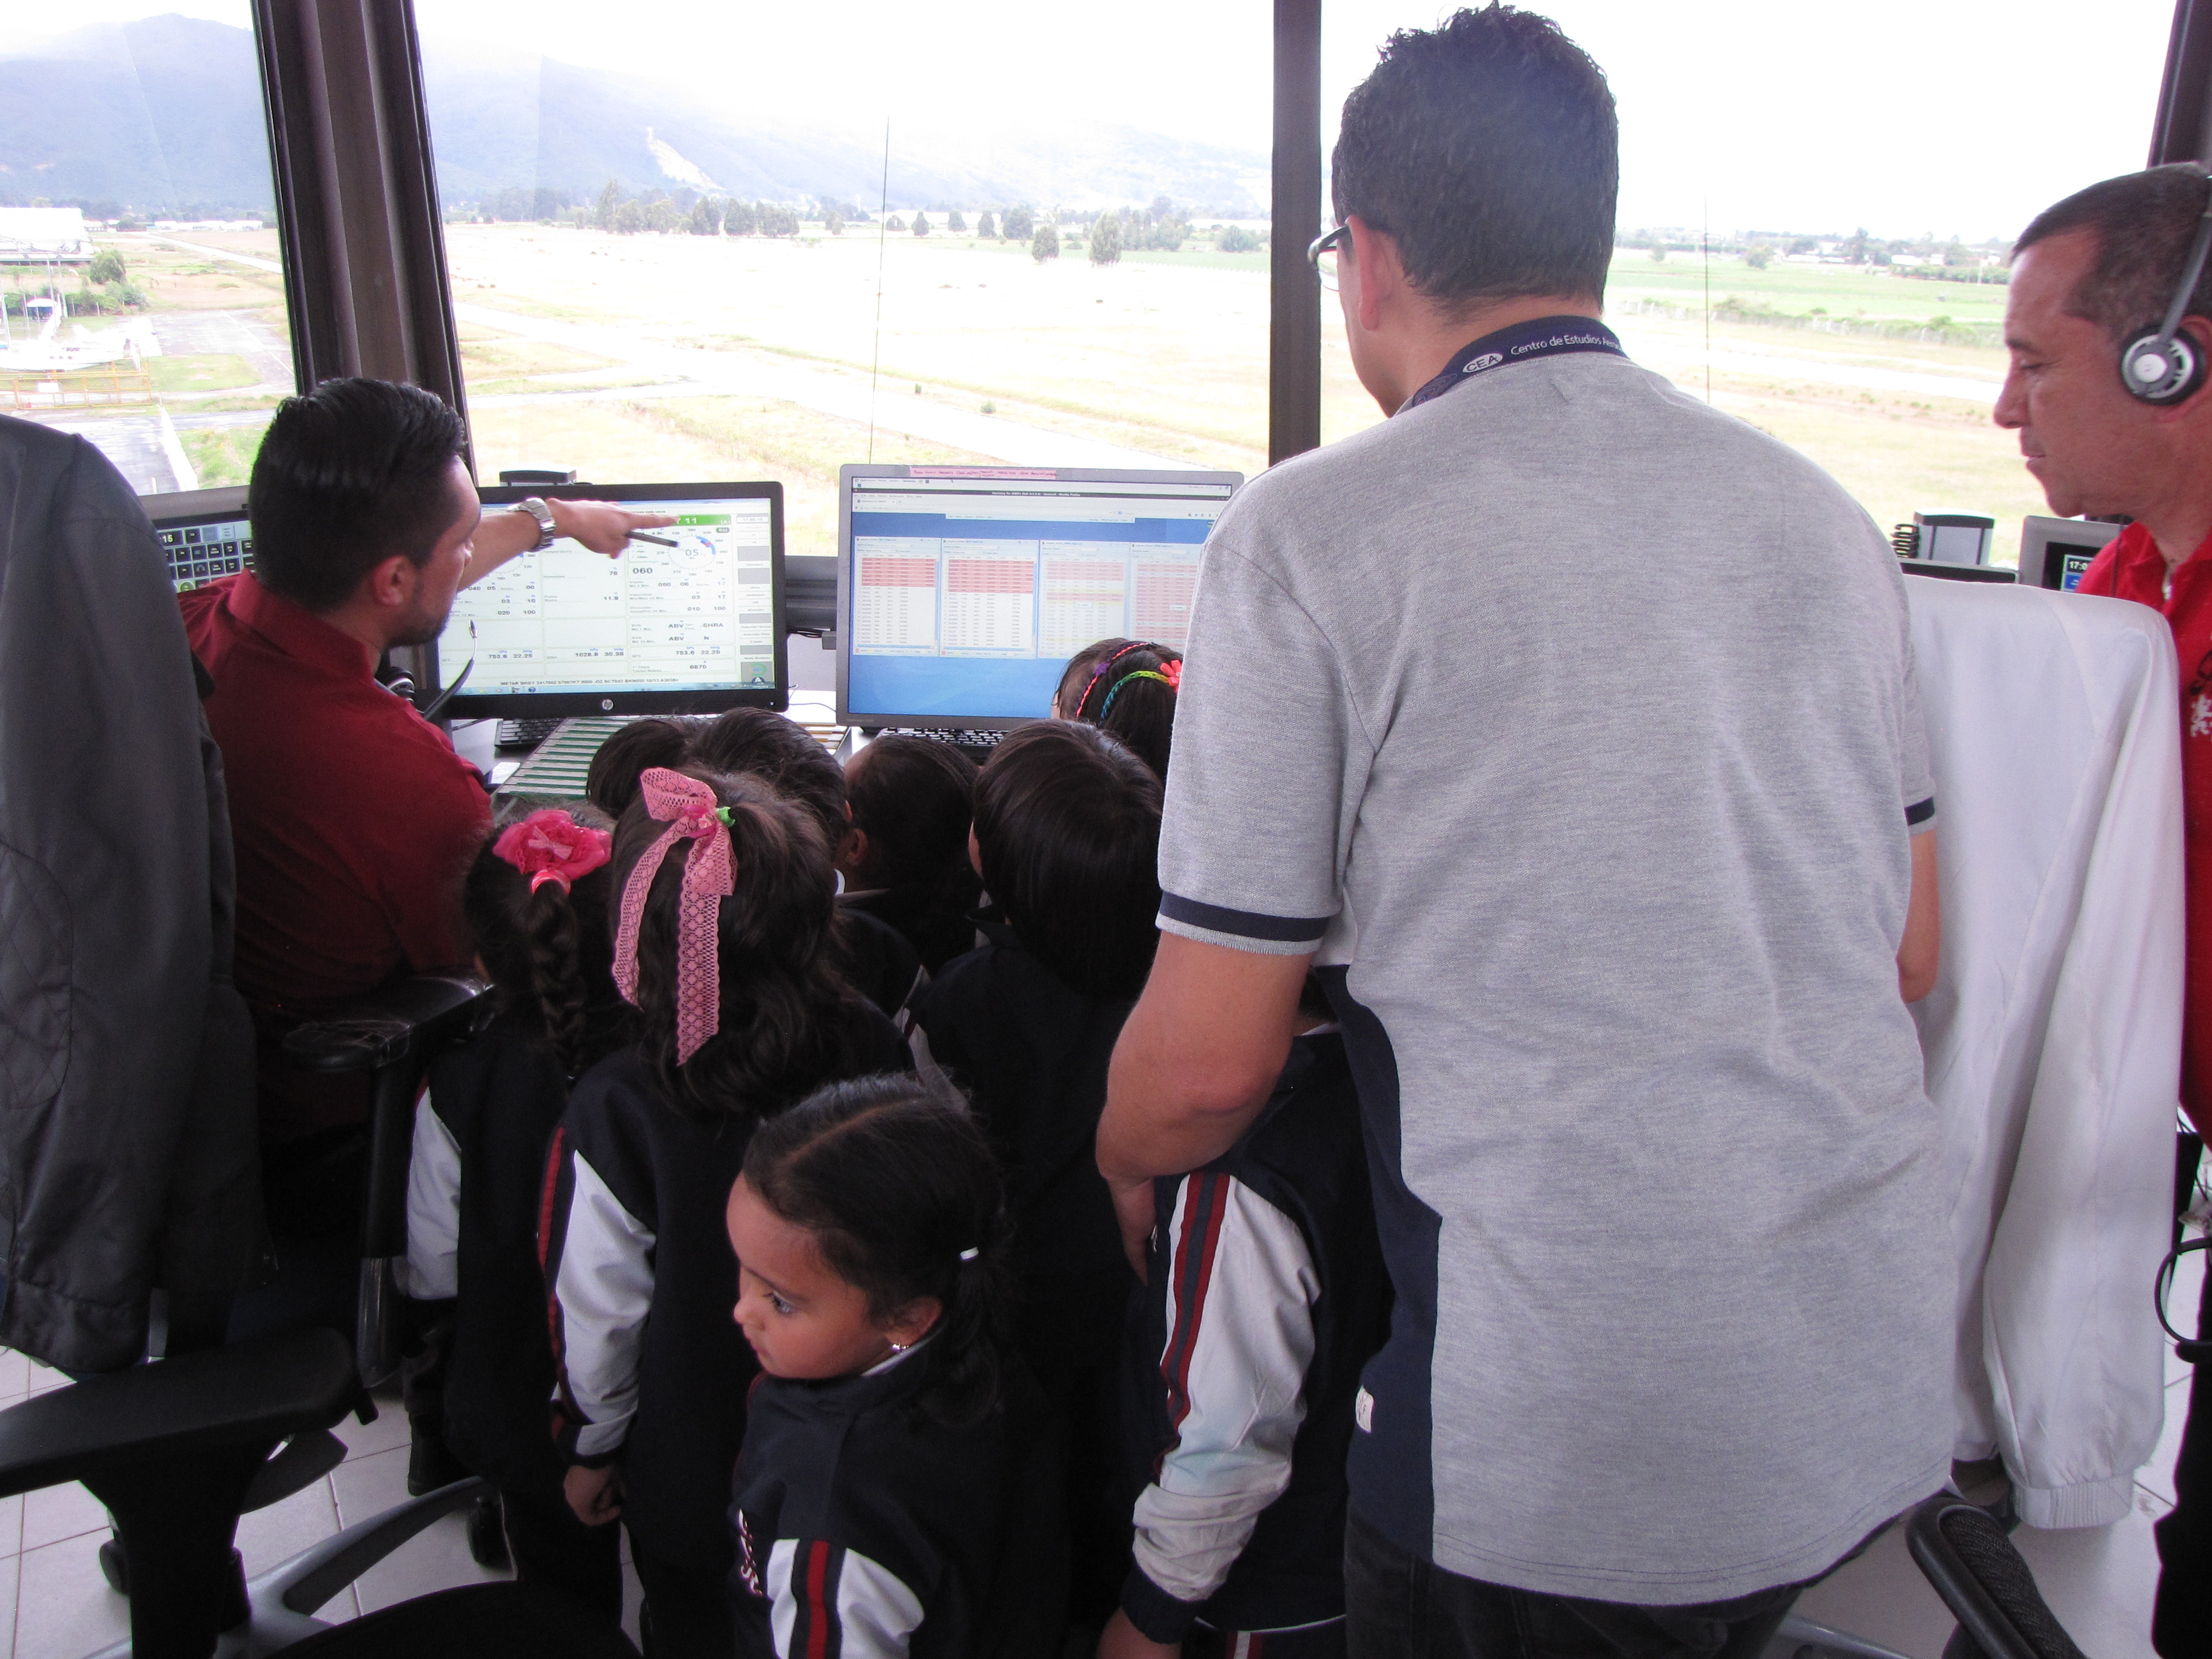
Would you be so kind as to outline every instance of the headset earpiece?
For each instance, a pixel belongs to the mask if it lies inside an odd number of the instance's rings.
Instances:
[[[2204,385],[2205,354],[2181,326],[2212,251],[2212,172],[2203,175],[2208,194],[2179,283],[2160,327],[2139,334],[2128,341],[2118,356],[2121,383],[2132,398],[2154,406],[2172,405],[2185,399]]]
[[[2151,328],[2130,339],[2120,355],[2121,379],[2130,394],[2142,402],[2160,407],[2181,402],[2195,393],[2206,381],[2206,365],[2203,352],[2185,331],[2178,331],[2167,340],[2161,330]]]

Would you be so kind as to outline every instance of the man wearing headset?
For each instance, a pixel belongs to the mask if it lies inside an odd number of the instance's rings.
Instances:
[[[2011,365],[1994,418],[2018,433],[2026,461],[2057,514],[2124,515],[2133,520],[2084,574],[2079,592],[2136,600],[2163,611],[2173,628],[2181,672],[2187,876],[2187,994],[2181,1086],[2182,1106],[2201,1129],[2212,1115],[2212,398],[2205,371],[2212,355],[2212,299],[2203,270],[2212,233],[2212,183],[2197,166],[2182,163],[2105,180],[2059,202],[2033,220],[2017,244],[2005,322]],[[2175,1476],[2178,1504],[2155,1528],[2163,1565],[2152,1639],[2163,1659],[2212,1655],[2212,1404],[2200,1365]]]

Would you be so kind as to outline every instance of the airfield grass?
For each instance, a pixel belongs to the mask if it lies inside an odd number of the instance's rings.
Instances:
[[[266,430],[266,422],[255,426],[179,431],[179,439],[195,471],[202,489],[247,483],[252,464]]]
[[[865,427],[778,400],[719,396],[643,400],[582,400],[492,406],[472,413],[471,422],[479,476],[491,479],[504,467],[580,465],[587,481],[637,483],[771,479],[785,484],[787,553],[829,557],[836,552],[838,467],[866,452]],[[873,449],[879,461],[914,465],[986,465],[992,458],[878,431]]]
[[[1185,465],[1259,471],[1267,447],[1267,254],[1131,254],[1101,270],[1075,247],[1041,265],[1021,244],[849,229],[842,238],[748,239],[612,234],[525,225],[447,227],[456,299],[498,311],[600,325],[645,343],[769,355],[842,375],[877,374],[884,386],[1019,424],[1091,438]],[[1997,557],[2014,556],[2021,515],[2048,510],[1984,401],[1838,387],[1808,377],[1813,364],[1934,373],[1995,385],[2005,364],[1996,346],[1839,331],[1854,323],[1924,326],[1937,318],[1991,332],[2002,314],[2003,285],[1923,280],[1844,267],[1711,262],[1712,301],[1734,296],[1761,319],[1702,315],[1709,273],[1694,256],[1625,250],[1613,262],[1607,303],[1640,353],[1696,396],[1706,395],[1703,346],[1771,360],[1772,373],[1714,372],[1712,401],[1802,451],[1836,476],[1884,529],[1918,511],[1982,512],[1998,520]],[[738,397],[542,398],[532,394],[637,385],[665,377],[610,358],[463,324],[463,364],[472,394],[528,398],[471,409],[480,474],[521,465],[574,465],[602,481],[778,477],[787,483],[792,552],[832,551],[836,465],[867,454],[866,428],[785,402]],[[165,311],[269,306],[282,323],[279,279],[179,250],[140,249],[130,273]],[[1332,308],[1323,331],[1323,439],[1334,441],[1382,418],[1358,382]],[[210,482],[245,476],[258,429],[186,434],[187,447]],[[985,459],[877,431],[876,459],[973,462]],[[194,359],[155,360],[178,392],[246,384]],[[190,239],[267,258],[277,254],[274,232],[195,233]]]
[[[2001,282],[1974,283],[1909,277],[1886,268],[1774,264],[1758,270],[1734,257],[1716,257],[1708,270],[1695,254],[1671,253],[1664,263],[1655,263],[1642,251],[1623,249],[1616,256],[1608,276],[1608,301],[1649,299],[1679,307],[1702,307],[1708,286],[1715,306],[1733,295],[1752,307],[1765,305],[1784,314],[1808,317],[1818,312],[1834,318],[1923,324],[1941,316],[1958,324],[1995,324],[2001,321],[2007,289]]]
[[[166,356],[148,359],[146,364],[155,391],[161,393],[196,392],[228,390],[260,384],[260,375],[241,357],[226,353],[189,356]]]

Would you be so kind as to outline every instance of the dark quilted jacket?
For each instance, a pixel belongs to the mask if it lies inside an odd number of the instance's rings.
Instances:
[[[156,537],[133,494],[110,463],[83,438],[0,416],[0,1341],[58,1366],[88,1371],[129,1365],[144,1352],[151,1290],[221,1293],[241,1284],[261,1239],[251,1024],[229,979],[234,880],[220,757],[199,711],[193,665]]]

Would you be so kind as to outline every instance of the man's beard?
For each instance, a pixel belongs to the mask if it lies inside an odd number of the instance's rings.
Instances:
[[[388,640],[392,647],[418,646],[435,641],[441,635],[450,615],[451,603],[450,599],[444,609],[434,614],[421,605],[411,606],[399,621],[397,630]]]

